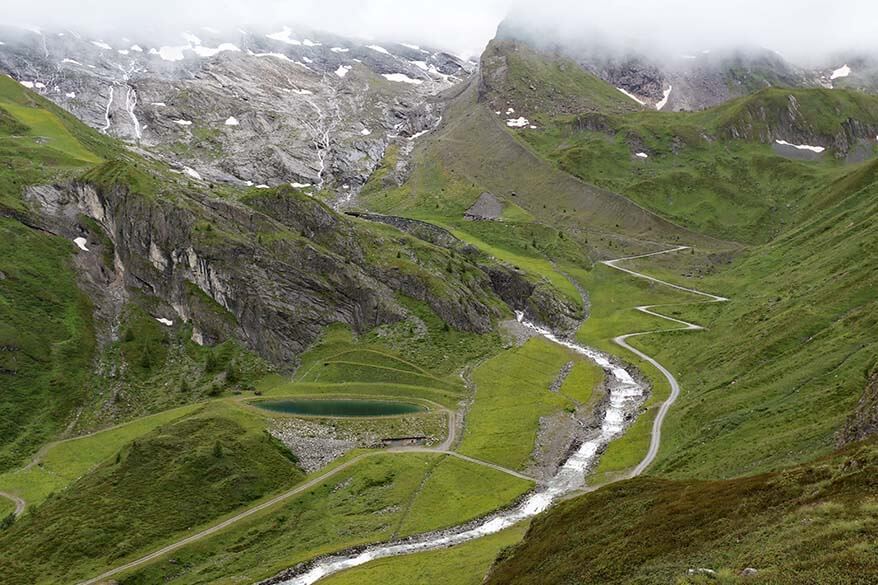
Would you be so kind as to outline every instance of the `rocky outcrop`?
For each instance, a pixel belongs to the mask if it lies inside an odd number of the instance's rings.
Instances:
[[[868,379],[860,400],[855,411],[849,418],[844,427],[837,436],[837,445],[840,447],[859,440],[878,434],[878,371],[874,371]]]
[[[351,213],[361,218],[391,225],[416,237],[439,246],[459,251],[465,257],[477,263],[480,268],[489,278],[491,287],[496,294],[514,310],[524,312],[529,321],[547,325],[557,331],[568,333],[574,332],[583,317],[582,311],[567,300],[562,300],[557,292],[544,282],[533,282],[522,272],[514,267],[493,261],[472,246],[463,242],[444,229],[429,223],[413,219],[370,213]]]
[[[851,111],[848,115],[838,110],[838,103],[819,94],[803,96],[811,102],[807,104],[807,115],[799,98],[792,92],[778,98],[776,93],[759,92],[747,100],[739,111],[722,125],[719,132],[721,137],[729,139],[739,139],[774,144],[779,140],[795,144],[821,146],[832,151],[840,158],[844,158],[856,146],[864,140],[872,141],[878,132],[878,119],[869,111]],[[827,110],[819,109],[815,115],[815,107],[826,105]]]
[[[574,332],[581,321],[582,311],[565,299],[560,298],[545,282],[532,283],[523,272],[503,266],[482,266],[488,272],[494,291],[514,310],[523,312],[528,321],[544,324],[566,336]]]
[[[499,219],[502,213],[503,209],[502,203],[491,193],[487,192],[483,192],[470,208],[468,208],[464,214],[464,219],[472,221],[491,220]]]
[[[370,221],[387,224],[427,242],[446,248],[462,249],[467,245],[447,230],[430,223],[413,219],[374,213],[354,212],[349,212],[349,215]]]
[[[543,324],[564,326],[577,310],[554,297],[544,284],[530,284],[524,276],[477,254],[466,254],[467,247],[439,227],[400,218],[388,223],[422,235],[423,240],[372,228],[367,224],[338,214],[322,203],[290,187],[251,191],[241,202],[213,197],[208,192],[176,182],[173,196],[135,191],[122,184],[89,177],[76,182],[27,189],[26,199],[36,211],[40,227],[72,239],[85,233],[94,248],[77,253],[77,262],[95,264],[94,292],[114,282],[119,294],[109,300],[91,292],[99,313],[117,314],[127,291],[135,290],[165,303],[161,314],[192,323],[195,341],[211,344],[233,336],[281,368],[293,368],[299,355],[332,323],[345,323],[358,332],[407,318],[408,312],[396,299],[402,294],[427,303],[443,320],[456,329],[481,333],[492,330],[503,300]],[[100,170],[107,176],[124,175],[125,163],[109,163]]]

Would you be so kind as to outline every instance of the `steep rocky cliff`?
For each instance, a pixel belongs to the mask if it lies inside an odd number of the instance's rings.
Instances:
[[[448,324],[463,331],[488,332],[495,319],[508,312],[500,298],[521,311],[533,303],[535,317],[554,326],[572,323],[576,308],[552,301],[552,296],[513,271],[483,258],[468,258],[389,228],[340,215],[294,188],[252,189],[238,200],[215,197],[168,177],[156,193],[140,186],[151,179],[128,162],[110,162],[74,182],[29,188],[25,197],[40,214],[43,228],[70,237],[85,237],[87,249],[78,255],[99,255],[108,249],[113,259],[91,275],[107,284],[121,280],[127,289],[135,289],[162,300],[168,307],[158,317],[192,322],[194,341],[211,344],[233,336],[280,367],[292,368],[298,355],[331,323],[344,323],[359,331],[402,319],[408,314],[396,297],[402,294],[425,302]],[[522,280],[524,288],[512,297],[505,284],[509,278]],[[105,306],[122,300],[107,297],[95,299],[108,315],[119,312]]]

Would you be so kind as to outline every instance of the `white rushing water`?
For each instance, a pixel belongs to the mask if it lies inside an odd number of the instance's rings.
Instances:
[[[305,572],[281,581],[279,585],[310,585],[327,576],[378,559],[448,547],[496,533],[546,510],[555,500],[584,486],[586,471],[592,466],[603,447],[622,433],[625,427],[625,415],[636,408],[645,395],[645,388],[639,383],[623,368],[613,363],[601,352],[559,338],[549,330],[524,320],[523,313],[517,313],[518,321],[546,338],[590,359],[606,371],[610,377],[609,403],[599,432],[592,438],[586,441],[570,456],[546,485],[530,495],[516,507],[499,513],[475,525],[471,524],[399,543],[376,545],[356,554],[333,556],[317,561]]]
[[[135,109],[137,104],[137,95],[135,89],[129,85],[126,96],[126,110],[132,122],[135,138],[139,141],[142,137],[142,130],[141,125],[135,113]]]

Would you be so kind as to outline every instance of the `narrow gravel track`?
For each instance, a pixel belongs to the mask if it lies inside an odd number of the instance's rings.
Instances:
[[[25,509],[26,505],[25,500],[15,495],[0,491],[0,497],[6,498],[14,502],[15,506],[14,514],[16,517],[21,515]]]
[[[82,582],[78,585],[95,585],[106,581],[115,575],[142,565],[216,533],[258,512],[275,505],[318,485],[324,481],[368,457],[389,453],[403,454],[408,453],[428,453],[449,455],[476,464],[494,469],[518,478],[536,482],[534,478],[504,467],[460,454],[454,451],[422,447],[398,447],[370,452],[357,456],[322,474],[279,495],[229,518],[222,522],[168,545],[145,556],[119,566],[93,578]],[[449,410],[449,416],[454,415]]]
[[[701,326],[661,314],[652,310],[657,307],[671,305],[646,305],[635,307],[638,311],[681,325],[674,328],[631,333],[613,338],[613,342],[655,366],[667,378],[672,392],[660,407],[653,424],[649,449],[643,459],[630,473],[627,477],[636,477],[643,473],[655,460],[661,444],[661,430],[665,417],[680,393],[679,383],[672,373],[655,359],[626,343],[629,338],[671,331],[688,330],[692,331],[704,329]],[[601,262],[605,265],[633,276],[691,294],[706,298],[705,303],[726,302],[727,298],[670,283],[617,265],[618,262],[678,252],[689,248],[687,245],[648,254],[627,257]]]

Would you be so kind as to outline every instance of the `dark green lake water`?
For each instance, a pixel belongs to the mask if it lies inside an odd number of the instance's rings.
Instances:
[[[383,416],[407,414],[427,411],[424,407],[412,403],[377,400],[347,399],[285,399],[283,400],[261,401],[253,403],[259,407],[273,412],[314,416],[341,417],[360,417]]]

